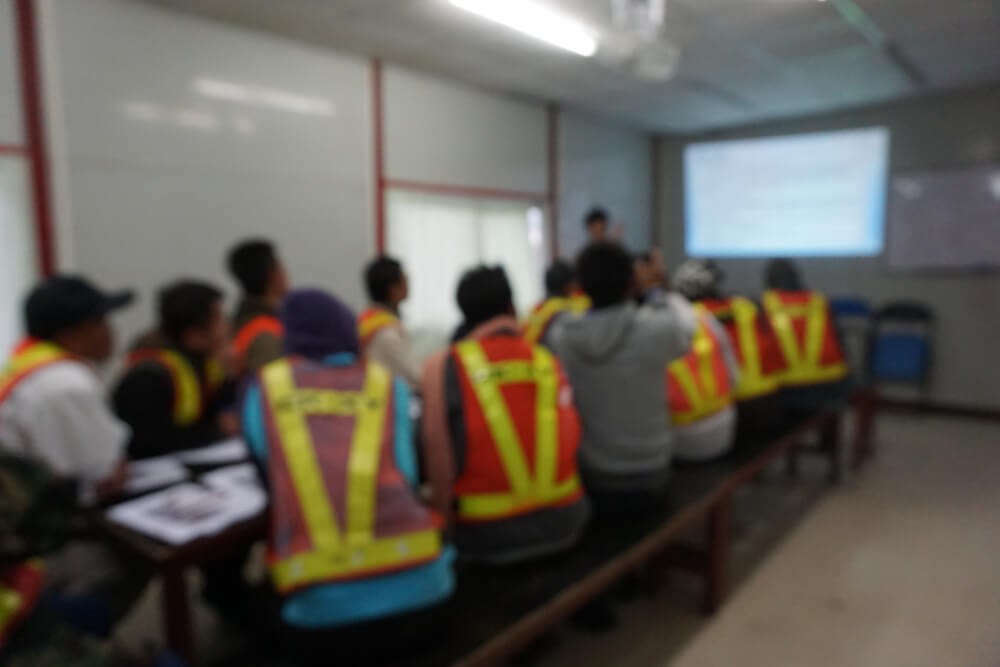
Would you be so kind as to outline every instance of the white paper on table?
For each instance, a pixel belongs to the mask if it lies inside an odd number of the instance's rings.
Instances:
[[[195,449],[179,452],[176,456],[184,463],[190,465],[213,465],[246,461],[249,457],[249,450],[243,440],[239,438],[231,438],[218,443]]]
[[[266,497],[262,491],[249,488],[222,487],[212,487],[191,483],[184,483],[110,508],[107,512],[108,519],[134,530],[147,534],[169,544],[178,545],[216,534],[235,524],[259,514],[265,509]]]
[[[135,494],[161,488],[185,481],[189,478],[189,471],[173,456],[160,457],[131,462],[129,462],[125,489],[126,493]]]
[[[228,487],[249,488],[263,491],[260,481],[258,471],[253,463],[244,463],[219,469],[205,475],[201,478],[202,482],[212,487],[230,488]]]

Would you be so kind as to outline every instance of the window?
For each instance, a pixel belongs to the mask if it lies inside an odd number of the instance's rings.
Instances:
[[[540,208],[527,203],[487,200],[394,191],[388,195],[387,251],[402,261],[411,279],[409,300],[402,307],[415,350],[423,356],[446,344],[453,330],[461,321],[461,315],[455,302],[455,290],[463,272],[480,263],[503,265],[511,282],[518,314],[525,314],[543,295],[543,276],[546,262],[544,216]]]
[[[6,358],[12,348],[22,335],[22,299],[37,276],[36,257],[29,196],[27,160],[18,155],[0,155],[0,357]]]

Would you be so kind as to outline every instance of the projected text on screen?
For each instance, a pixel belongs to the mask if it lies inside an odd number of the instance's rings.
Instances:
[[[691,256],[735,257],[745,256],[869,256],[881,253],[883,245],[888,166],[889,132],[882,127],[791,136],[694,144],[687,146],[684,157],[685,179],[686,251]]]

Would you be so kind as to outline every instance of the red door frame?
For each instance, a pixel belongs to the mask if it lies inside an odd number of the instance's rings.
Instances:
[[[376,252],[380,254],[386,252],[386,195],[388,189],[393,189],[461,197],[519,201],[536,203],[547,207],[549,212],[550,255],[555,258],[558,253],[558,155],[559,109],[555,104],[547,107],[547,177],[546,192],[534,192],[443,183],[388,178],[385,169],[385,120],[383,66],[378,59],[371,61],[374,183],[374,207]]]
[[[39,266],[42,275],[47,276],[55,272],[56,262],[50,186],[48,168],[48,153],[44,122],[43,94],[37,16],[34,0],[13,0],[16,29],[16,48],[19,66],[25,147],[9,147],[3,152],[18,152],[25,155],[29,161]]]

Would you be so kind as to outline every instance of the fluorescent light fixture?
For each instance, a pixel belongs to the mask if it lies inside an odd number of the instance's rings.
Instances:
[[[526,35],[584,57],[591,57],[596,53],[598,45],[595,33],[579,22],[559,14],[540,4],[529,0],[450,0],[452,5]]]

